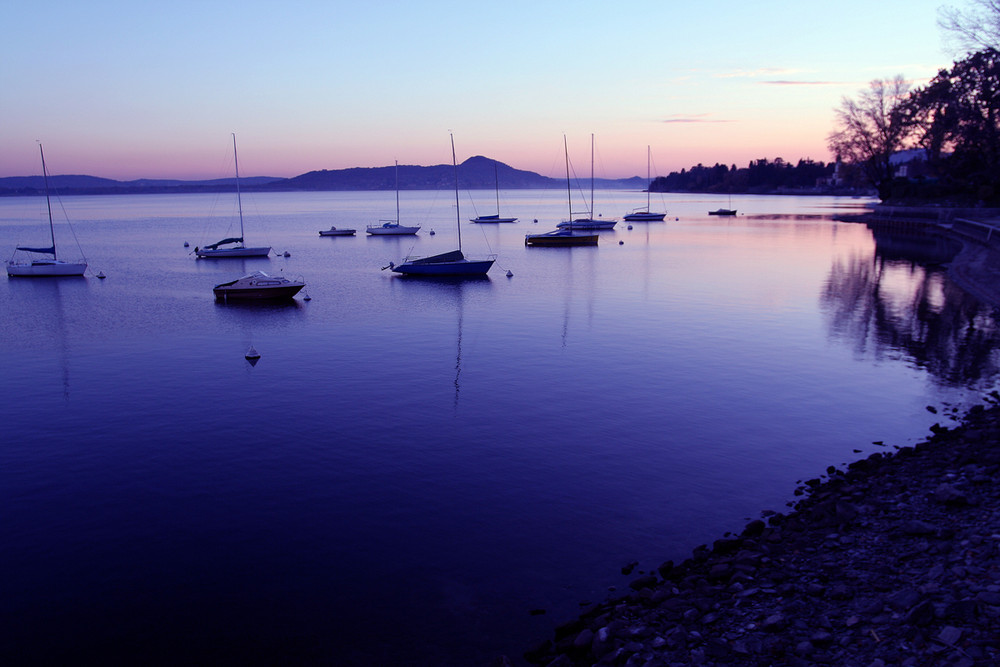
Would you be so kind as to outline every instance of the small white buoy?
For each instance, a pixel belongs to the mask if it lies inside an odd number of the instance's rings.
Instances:
[[[99,279],[105,279],[106,277],[106,275],[102,272],[104,271],[100,271],[97,275],[96,277]]]
[[[251,363],[251,365],[255,365],[259,360],[261,356],[251,344],[249,349],[245,355],[245,359]]]
[[[291,252],[285,251],[283,254],[283,256],[287,258],[291,256],[290,253]]]
[[[435,232],[432,228],[429,232],[429,235],[433,236],[434,234],[435,236]]]
[[[303,296],[303,300],[305,301],[309,301],[311,300],[311,296],[308,294],[304,294]]]
[[[184,243],[184,247],[189,247],[189,243],[185,241]]]
[[[628,230],[632,230],[633,228],[633,227],[630,223],[627,227]]]
[[[514,275],[511,270],[507,270],[506,275],[506,277],[510,278]]]
[[[619,242],[619,245],[623,245],[624,242],[621,239]]]

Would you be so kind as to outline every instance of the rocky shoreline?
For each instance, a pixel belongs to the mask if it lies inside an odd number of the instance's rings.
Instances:
[[[951,428],[935,425],[925,442],[869,457],[806,482],[795,494],[803,496],[787,514],[767,512],[762,520],[751,521],[739,535],[730,534],[694,550],[692,557],[678,564],[667,561],[654,571],[637,572],[628,594],[600,603],[555,630],[554,637],[529,649],[523,656],[530,664],[551,667],[594,665],[658,666],[713,665],[832,665],[858,667],[955,665],[965,667],[1000,663],[1000,396],[994,391],[983,405],[973,407]],[[964,246],[947,268],[953,279],[983,302],[1000,308],[1000,256],[991,245],[952,233]]]
[[[796,492],[804,496],[787,514],[772,513],[764,520],[751,521],[739,535],[728,535],[694,550],[693,557],[677,565],[667,561],[655,571],[641,573],[630,583],[631,594],[598,605],[557,629],[554,638],[528,650],[524,656],[531,664],[564,667],[583,665],[669,666],[680,665],[834,665],[868,667],[888,665],[1000,665],[1000,402],[995,391],[984,405],[973,407],[954,429],[936,425],[927,441],[886,454],[876,453],[841,470],[830,467],[822,479],[809,480]]]

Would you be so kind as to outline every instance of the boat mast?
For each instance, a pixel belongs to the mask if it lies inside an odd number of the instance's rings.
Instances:
[[[651,156],[650,152],[651,150],[649,144],[647,147],[647,207],[647,214],[650,210],[650,164]]]
[[[52,244],[52,250],[53,260],[57,259],[55,247],[54,234],[54,230],[48,182],[47,177],[47,172],[44,158],[44,154],[41,142],[39,142],[40,153],[43,170],[43,179],[45,187],[50,229],[50,236]]]
[[[453,163],[455,175],[455,188],[456,210],[456,221],[458,232],[458,248],[461,252],[461,225],[459,207],[459,191],[457,161],[455,151],[453,134],[450,134],[452,154],[453,154]]]
[[[238,158],[235,133],[233,133],[234,156],[236,180],[236,187],[238,202],[240,225],[241,228],[240,233],[240,243],[244,244],[243,238],[244,236],[243,217],[239,179]]]
[[[594,136],[592,133],[591,140],[592,138],[591,173],[591,198],[590,219],[593,220],[594,218],[594,151]]]
[[[495,159],[494,161],[495,179],[497,210],[498,217],[500,213],[499,200],[499,191],[498,174],[498,170],[497,161]]]
[[[568,156],[568,144],[565,133],[564,136],[564,147],[566,167],[567,190],[569,214],[569,219],[571,225],[574,217],[573,216],[571,198],[571,193],[570,176]]]
[[[399,211],[399,196],[398,173],[398,160],[395,160],[395,177],[396,199],[396,222],[398,226],[400,220]]]

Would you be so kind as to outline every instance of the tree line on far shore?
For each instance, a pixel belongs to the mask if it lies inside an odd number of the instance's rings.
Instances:
[[[796,163],[787,162],[780,157],[772,160],[765,158],[751,161],[747,167],[741,168],[719,164],[710,167],[699,164],[693,167],[655,178],[649,185],[650,192],[691,192],[764,194],[788,192],[845,193],[861,193],[869,191],[862,172],[842,164],[801,159]]]

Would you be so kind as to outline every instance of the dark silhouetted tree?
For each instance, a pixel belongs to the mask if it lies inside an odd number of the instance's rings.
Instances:
[[[893,169],[890,159],[893,154],[903,148],[906,130],[899,115],[895,111],[906,99],[910,87],[900,74],[890,80],[877,79],[871,82],[868,89],[861,91],[857,99],[844,97],[840,107],[836,112],[838,128],[828,136],[828,146],[831,152],[847,162],[858,165],[878,192],[881,199],[887,199],[890,193]]]

